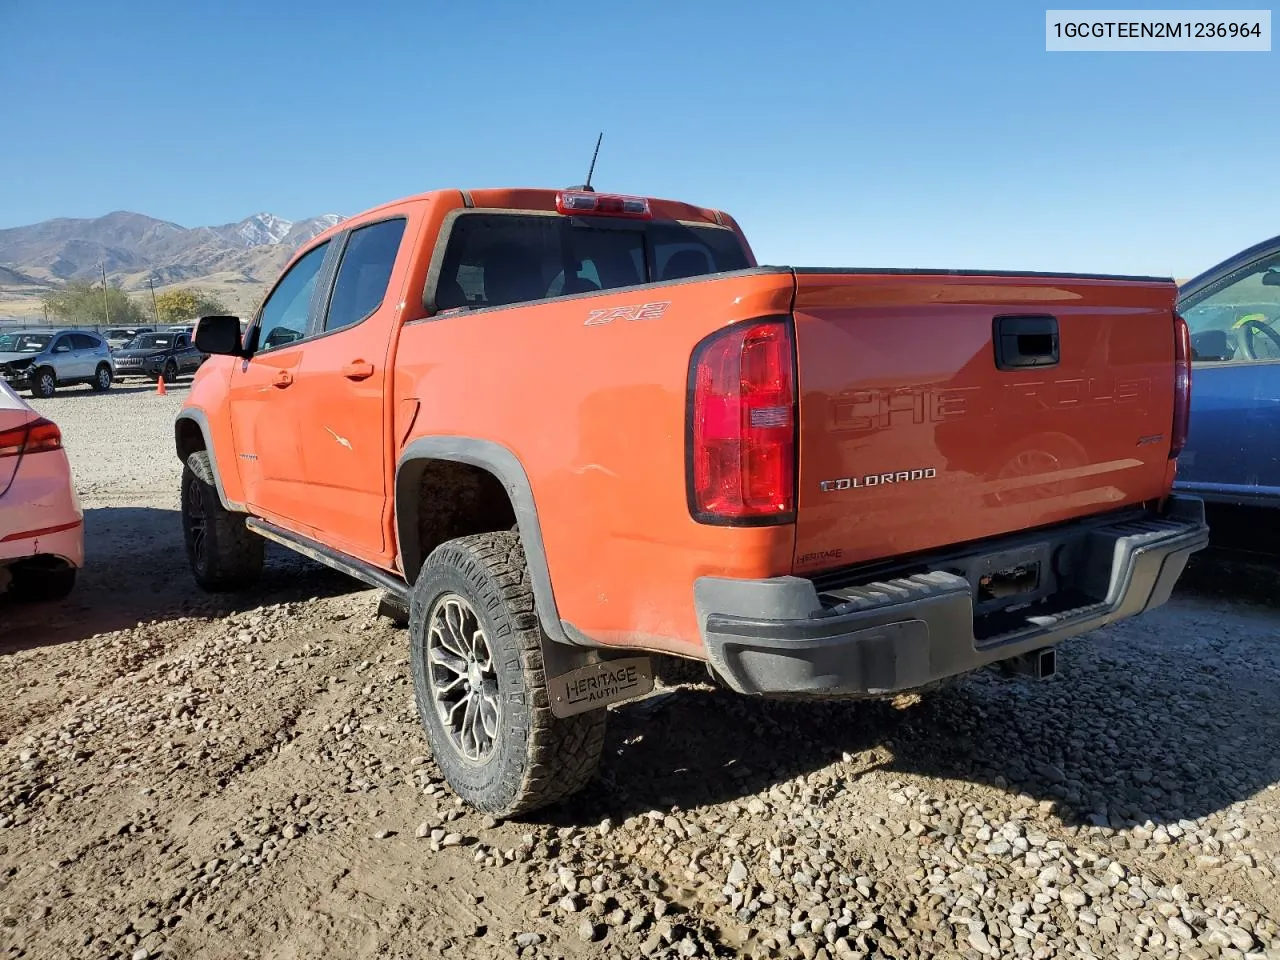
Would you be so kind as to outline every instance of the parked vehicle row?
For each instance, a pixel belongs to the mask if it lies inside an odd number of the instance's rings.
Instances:
[[[114,380],[136,377],[173,381],[183,374],[194,373],[207,357],[194,346],[190,325],[137,333],[113,351],[109,336],[122,330],[108,331],[106,335],[91,331],[61,328],[42,328],[11,331],[0,335],[0,378],[16,390],[28,390],[33,397],[50,398],[59,387],[86,385],[97,391],[107,391]]]

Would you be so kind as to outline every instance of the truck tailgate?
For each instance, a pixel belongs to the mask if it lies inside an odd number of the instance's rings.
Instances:
[[[914,553],[1096,514],[1159,497],[1167,490],[1175,385],[1175,285],[1171,280],[1034,275],[797,271],[794,309],[800,418],[795,570],[804,574]]]

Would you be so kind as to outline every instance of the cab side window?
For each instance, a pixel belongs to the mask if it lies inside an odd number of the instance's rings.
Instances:
[[[284,276],[265,301],[260,311],[258,328],[260,349],[264,350],[285,345],[302,338],[307,334],[311,302],[330,241],[325,241],[302,256]]]
[[[380,307],[385,297],[406,225],[405,219],[397,218],[357,228],[351,233],[338,268],[324,329],[330,331],[355,324],[367,318]]]
[[[56,338],[51,347],[51,352],[57,354],[70,352],[73,348],[73,346],[70,335],[65,334]]]

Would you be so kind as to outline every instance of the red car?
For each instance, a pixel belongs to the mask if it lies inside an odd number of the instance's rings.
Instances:
[[[53,600],[64,598],[74,586],[77,571],[83,564],[83,515],[58,426],[40,415],[0,381],[0,592],[8,591],[20,599]]]

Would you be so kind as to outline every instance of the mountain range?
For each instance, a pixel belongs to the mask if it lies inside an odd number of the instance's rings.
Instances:
[[[234,223],[190,228],[137,213],[120,211],[91,219],[56,218],[35,224],[0,230],[0,288],[11,295],[31,294],[66,282],[99,280],[104,267],[109,280],[127,290],[145,289],[152,278],[158,286],[205,281],[216,286],[243,283],[257,289],[274,278],[291,253],[308,240],[344,218],[333,213],[294,222],[269,213],[258,213]]]

